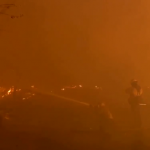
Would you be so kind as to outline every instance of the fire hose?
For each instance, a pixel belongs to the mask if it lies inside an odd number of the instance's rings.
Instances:
[[[61,99],[69,101],[80,104],[86,106],[92,107],[95,108],[93,107],[99,108],[100,107],[104,109],[110,119],[113,119],[113,115],[111,113],[107,107],[106,109],[106,106],[104,102],[100,104],[102,105],[98,106],[100,105],[92,105],[88,103],[79,101],[71,98],[69,98],[52,93],[40,92],[39,93],[47,95],[50,95]]]

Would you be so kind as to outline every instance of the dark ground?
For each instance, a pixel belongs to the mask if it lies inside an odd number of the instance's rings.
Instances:
[[[149,145],[150,135],[150,129],[148,129],[149,125],[148,126],[149,119],[147,115],[150,113],[150,109],[148,109],[148,106],[142,108],[142,112],[143,128],[145,129],[139,130],[133,130],[131,125],[132,119],[130,110],[128,108],[124,107],[115,106],[111,108],[114,118],[113,123],[106,123],[105,126],[110,134],[102,134],[104,133],[98,129],[100,124],[98,116],[96,116],[94,110],[86,106],[71,102],[51,96],[41,95],[36,95],[28,100],[24,100],[17,98],[15,102],[11,98],[7,98],[1,101],[1,109],[5,112],[4,114],[8,111],[10,119],[4,119],[0,132],[0,150],[66,150],[84,150],[82,149],[91,150],[130,150],[134,149],[139,150],[150,149]]]

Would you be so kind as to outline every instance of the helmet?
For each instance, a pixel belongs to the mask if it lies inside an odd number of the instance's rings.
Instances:
[[[133,83],[137,83],[138,81],[136,79],[132,79],[131,81],[131,85]]]
[[[138,81],[136,79],[132,79],[131,81],[131,85],[134,86],[138,84]]]

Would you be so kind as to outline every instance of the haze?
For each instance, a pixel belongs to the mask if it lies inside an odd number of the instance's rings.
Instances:
[[[143,86],[148,86],[150,83],[149,75],[150,77],[149,65],[150,61],[149,40],[150,36],[149,5],[149,1],[143,1],[127,0],[123,1],[119,0],[87,0],[61,0],[57,1],[51,0],[46,0],[42,1],[36,0],[1,0],[1,4],[8,3],[15,3],[18,7],[7,11],[8,13],[17,14],[24,14],[24,17],[16,19],[12,19],[9,17],[4,15],[0,15],[0,21],[1,57],[1,73],[3,77],[1,82],[8,81],[8,77],[13,83],[13,79],[18,77],[14,75],[10,76],[12,68],[15,70],[19,70],[21,77],[20,85],[24,86],[33,84],[42,88],[47,88],[55,86],[61,86],[71,84],[77,84],[98,85],[103,87],[124,88],[129,84],[130,79],[137,78]]]

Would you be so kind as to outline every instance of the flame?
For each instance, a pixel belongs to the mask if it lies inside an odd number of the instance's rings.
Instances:
[[[6,91],[7,92],[3,95],[0,96],[3,98],[6,96],[11,95],[15,90],[13,85],[8,91]],[[5,89],[6,88],[1,88],[2,90],[0,91],[5,92]],[[16,89],[16,91],[21,91],[21,89]]]
[[[7,93],[9,96],[11,94],[12,90],[10,88]]]

